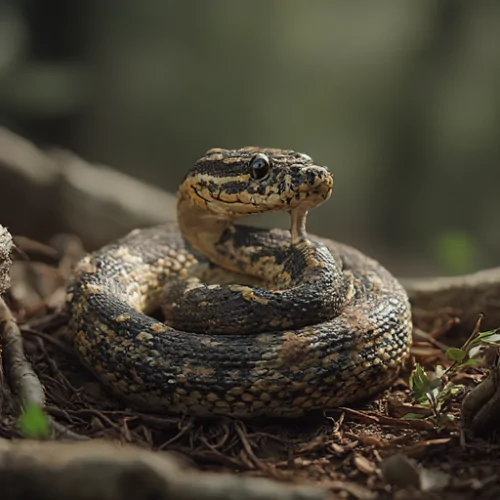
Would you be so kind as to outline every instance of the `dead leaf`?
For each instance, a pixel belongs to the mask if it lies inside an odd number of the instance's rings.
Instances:
[[[370,475],[375,473],[377,468],[376,465],[365,457],[361,455],[356,455],[353,460],[354,464],[358,469],[361,472],[365,474]]]

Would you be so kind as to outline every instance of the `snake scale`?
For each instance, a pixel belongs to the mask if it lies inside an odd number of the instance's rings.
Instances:
[[[404,360],[408,357],[411,337],[411,311],[406,292],[385,268],[352,247],[305,233],[306,213],[330,197],[334,179],[327,168],[315,164],[308,155],[287,150],[249,147],[235,150],[211,149],[189,169],[178,190],[177,222],[133,231],[126,236],[83,258],[74,270],[67,289],[67,309],[78,358],[107,386],[130,405],[147,411],[205,416],[225,415],[243,418],[262,416],[296,417],[312,410],[332,408],[377,394],[394,381]],[[241,216],[282,210],[291,214],[291,231],[260,229],[234,223]]]

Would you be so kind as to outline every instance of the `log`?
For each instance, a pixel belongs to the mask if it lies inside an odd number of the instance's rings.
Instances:
[[[77,500],[96,498],[103,500],[151,499],[166,500],[325,500],[333,496],[325,489],[309,485],[295,486],[264,479],[227,474],[200,472],[181,465],[171,456],[165,453],[149,451],[131,446],[122,447],[103,441],[95,440],[85,443],[23,441],[10,441],[0,438],[0,479],[2,500],[16,500],[23,497],[32,500],[64,500],[70,498]]]
[[[429,312],[452,308],[462,311],[461,324],[463,328],[472,329],[480,314],[485,315],[481,325],[483,330],[499,328],[500,324],[500,267],[496,267],[469,274],[452,277],[437,277],[422,279],[409,279],[401,281],[407,292],[414,310],[418,309]]]
[[[176,205],[175,196],[106,166],[90,164],[72,153],[59,149],[43,151],[27,140],[0,126],[0,179],[1,183],[0,212],[3,224],[10,228],[11,232],[43,241],[58,233],[76,234],[81,238],[86,249],[93,250],[125,234],[134,228],[158,224],[176,217]]]

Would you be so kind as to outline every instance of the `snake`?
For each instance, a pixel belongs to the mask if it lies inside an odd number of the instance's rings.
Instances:
[[[410,353],[412,322],[408,296],[398,280],[382,265],[351,246],[306,232],[306,215],[329,198],[333,190],[333,173],[304,153],[283,149],[247,147],[238,149],[212,148],[189,168],[177,190],[177,220],[135,230],[80,259],[67,284],[66,307],[77,358],[113,395],[135,408],[155,413],[191,415],[197,417],[225,416],[245,419],[257,417],[299,417],[316,410],[323,411],[374,397],[394,383]],[[270,212],[287,212],[290,217],[290,229],[255,227],[240,222],[243,217]]]

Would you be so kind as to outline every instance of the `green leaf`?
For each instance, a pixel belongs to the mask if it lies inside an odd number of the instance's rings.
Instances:
[[[414,413],[408,413],[401,417],[401,419],[408,420],[419,420],[428,418],[428,415],[424,414]]]
[[[420,403],[424,403],[430,400],[434,400],[439,393],[440,388],[442,384],[440,378],[431,379],[423,369],[421,365],[417,363],[414,370],[410,376],[409,384],[412,391],[414,400]]]
[[[476,365],[481,362],[480,361],[479,359],[468,359],[467,361],[463,362],[461,366],[463,367],[468,366],[472,366]]]
[[[442,392],[443,395],[448,398],[456,396],[460,394],[465,390],[465,386],[462,384],[455,384],[451,382],[449,382],[445,387]]]
[[[480,341],[491,344],[495,344],[500,343],[500,334],[496,333],[489,336],[480,339],[482,340]]]
[[[425,386],[429,379],[427,375],[419,363],[417,363],[414,370],[411,375],[410,380],[410,386],[413,391],[419,394],[423,394]]]
[[[495,330],[491,330],[483,332],[481,332],[477,335],[477,339],[482,339],[485,337],[487,337],[497,333],[498,330],[496,328]]]
[[[473,345],[468,351],[468,357],[471,358],[475,358],[480,354],[483,347],[482,345]],[[467,363],[463,363],[464,365]]]
[[[490,343],[494,343],[495,344],[500,343],[500,336],[499,329],[494,329],[496,330],[491,330],[484,332],[479,333],[475,339],[474,338],[475,343],[480,342]]]
[[[46,416],[42,409],[37,405],[28,405],[19,418],[18,425],[21,432],[25,438],[38,439],[45,439],[50,437],[50,433],[49,424]]]
[[[459,362],[463,361],[466,357],[467,353],[461,349],[457,348],[448,348],[446,351],[446,356],[450,361]]]
[[[425,392],[425,387],[428,383],[429,380],[427,375],[424,371],[418,362],[410,376],[409,383],[411,389],[413,393],[415,400],[420,402],[426,399]]]
[[[454,423],[455,419],[453,415],[451,414],[440,414],[437,420],[437,429],[440,430],[446,429],[449,425]]]

